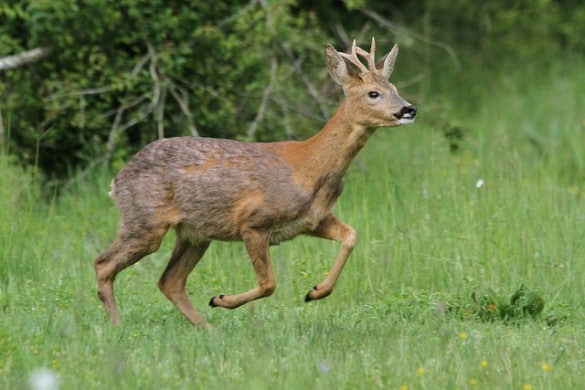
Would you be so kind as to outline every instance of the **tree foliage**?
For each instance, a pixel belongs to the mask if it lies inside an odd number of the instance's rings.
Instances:
[[[300,103],[291,103],[304,87],[298,78],[303,75],[303,61],[308,57],[319,56],[324,38],[319,36],[318,22],[307,13],[290,14],[290,4],[285,2],[269,5],[262,2],[174,2],[125,0],[116,2],[93,0],[73,1],[58,1],[15,2],[1,6],[0,13],[8,23],[3,23],[0,46],[6,54],[37,46],[51,49],[51,58],[28,67],[6,71],[2,79],[2,110],[10,129],[11,148],[29,161],[34,159],[35,145],[40,145],[40,164],[47,170],[62,172],[69,166],[87,162],[97,156],[106,156],[107,160],[125,159],[134,148],[158,137],[192,134],[209,136],[278,139],[297,134],[281,124],[296,111],[306,111]],[[262,97],[277,108],[270,114],[257,118]],[[294,123],[303,128],[320,121],[297,115]],[[286,85],[275,81],[288,80]]]
[[[291,0],[278,1],[256,0],[223,2],[139,0],[108,1],[104,0],[10,0],[0,4],[0,58],[39,48],[47,49],[48,57],[35,63],[0,72],[0,144],[23,161],[37,164],[50,175],[64,175],[71,169],[101,161],[118,166],[140,147],[156,138],[190,134],[207,136],[265,140],[305,137],[317,130],[331,113],[333,107],[328,98],[335,89],[327,78],[322,61],[322,48],[326,42],[337,42],[341,49],[355,36],[364,40],[377,32],[408,46],[436,44],[444,48],[473,48],[481,53],[536,52],[562,47],[584,51],[585,6],[575,1],[519,0],[511,3],[498,0],[479,5],[469,0],[443,1],[394,1],[370,0],[321,1]]]

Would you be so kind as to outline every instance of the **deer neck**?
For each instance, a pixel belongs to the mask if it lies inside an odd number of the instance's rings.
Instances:
[[[376,129],[355,123],[352,119],[353,115],[344,102],[319,133],[308,139],[297,144],[295,163],[296,171],[302,173],[304,185],[319,186],[326,182],[337,182],[341,180],[350,164]]]

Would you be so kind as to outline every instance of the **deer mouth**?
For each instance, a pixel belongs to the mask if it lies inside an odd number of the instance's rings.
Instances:
[[[394,115],[400,124],[408,124],[413,122],[416,116],[417,111],[415,106],[410,105],[402,108],[399,113],[398,113]]]

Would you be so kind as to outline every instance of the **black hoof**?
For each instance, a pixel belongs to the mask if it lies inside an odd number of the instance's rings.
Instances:
[[[224,294],[221,294],[216,297],[212,297],[209,302],[209,306],[213,307],[217,307],[218,305],[214,303],[214,299],[217,298],[222,299],[224,296]]]
[[[313,300],[310,296],[310,291],[306,294],[305,298],[305,302],[309,302],[309,301]],[[315,286],[314,285],[313,290],[317,290],[317,286]]]

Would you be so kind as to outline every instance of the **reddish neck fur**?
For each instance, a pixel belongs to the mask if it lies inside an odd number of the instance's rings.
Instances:
[[[280,150],[297,173],[302,174],[302,181],[305,186],[312,186],[326,179],[336,179],[341,180],[347,169],[352,161],[370,137],[374,130],[352,122],[352,113],[344,100],[336,112],[319,132],[312,137],[304,141],[291,143],[286,142],[281,145],[286,147]]]

